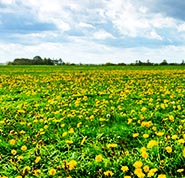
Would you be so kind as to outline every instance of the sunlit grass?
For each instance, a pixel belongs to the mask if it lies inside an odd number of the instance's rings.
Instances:
[[[160,178],[165,177],[169,178],[174,177],[179,178],[185,175],[184,165],[185,161],[185,76],[185,70],[182,68],[153,68],[161,70],[153,70],[152,68],[116,67],[54,67],[39,66],[35,67],[31,66],[0,66],[0,77],[0,177],[66,177],[143,177],[156,177]]]

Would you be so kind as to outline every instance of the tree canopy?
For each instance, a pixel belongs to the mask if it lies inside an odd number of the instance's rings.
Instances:
[[[62,59],[54,59],[46,58],[42,59],[40,56],[36,56],[32,59],[24,58],[18,58],[14,59],[14,61],[12,62],[7,63],[10,65],[63,65],[64,63]]]

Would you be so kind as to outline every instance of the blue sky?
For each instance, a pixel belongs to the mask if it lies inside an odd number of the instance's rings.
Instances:
[[[18,57],[23,57],[32,58],[38,54],[42,57],[61,58],[66,62],[83,63],[102,63],[109,62],[118,63],[122,62],[127,63],[135,62],[136,60],[147,61],[148,59],[152,62],[161,62],[164,58],[169,62],[181,62],[185,57],[185,1],[179,0],[88,0],[25,0],[0,0],[0,63],[11,61]]]

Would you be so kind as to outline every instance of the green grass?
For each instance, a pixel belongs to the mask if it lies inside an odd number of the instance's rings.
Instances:
[[[184,177],[185,173],[183,167],[185,160],[185,109],[185,73],[184,66],[149,66],[145,67],[123,66],[38,66],[0,66],[0,173],[0,177],[47,177],[123,177],[127,175],[133,177],[162,177],[163,173],[167,178],[173,177],[177,178]],[[122,166],[127,166],[129,170],[125,172],[121,170]],[[141,161],[143,165],[136,168],[137,161]],[[148,172],[145,166],[150,167]],[[156,172],[151,171],[156,167]],[[23,146],[27,146],[25,150]]]

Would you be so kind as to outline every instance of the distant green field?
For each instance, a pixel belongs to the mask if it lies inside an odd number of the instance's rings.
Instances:
[[[185,158],[185,66],[107,66],[0,66],[0,178],[26,178],[39,177],[43,178],[52,177],[84,178],[91,177],[104,178],[108,177],[141,178],[147,177],[162,178],[181,178],[185,177],[185,170],[184,170]]]
[[[42,70],[47,69],[53,70],[52,69],[56,70],[57,69],[61,69],[68,70],[66,69],[79,70],[92,70],[96,69],[113,70],[164,70],[164,69],[166,70],[185,69],[185,65],[173,65],[155,66],[106,66],[90,65],[82,66],[84,65],[66,66],[64,64],[64,66],[40,65],[14,65],[16,66],[3,65],[1,66],[0,64],[0,69],[26,69],[30,70],[31,69],[38,69]]]

